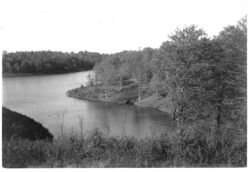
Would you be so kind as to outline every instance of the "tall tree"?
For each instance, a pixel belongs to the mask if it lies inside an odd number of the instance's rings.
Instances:
[[[114,67],[110,62],[111,61],[105,60],[103,61],[98,65],[97,66],[96,65],[94,69],[97,81],[101,81],[101,82],[104,86],[104,97],[107,97],[107,89],[109,84],[112,83],[113,83],[114,79],[116,75],[116,71]]]
[[[168,91],[169,96],[174,106],[175,112],[174,110],[174,115],[178,120],[180,125],[183,125],[184,119],[187,119],[188,114],[186,109],[190,103],[190,98],[188,94],[189,91],[188,86],[188,79],[189,81],[188,75],[194,60],[192,52],[194,45],[198,43],[201,39],[205,37],[206,35],[204,31],[200,29],[198,29],[194,26],[187,27],[182,30],[177,29],[175,34],[169,36],[170,40],[165,42],[160,48],[161,56],[166,56],[164,58],[167,70],[166,71],[166,83]]]
[[[245,17],[240,20],[236,26],[229,26],[225,28],[220,33],[216,39],[215,39],[222,47],[224,51],[225,55],[225,59],[222,66],[224,70],[227,75],[226,80],[224,91],[223,109],[225,114],[225,118],[230,119],[234,124],[238,125],[234,127],[240,127],[246,129],[246,115],[247,93],[247,17]]]

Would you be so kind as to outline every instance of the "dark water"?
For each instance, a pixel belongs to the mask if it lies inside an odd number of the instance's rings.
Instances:
[[[89,131],[98,128],[105,133],[112,135],[120,135],[133,136],[137,138],[143,138],[149,136],[158,136],[163,133],[173,134],[175,131],[175,124],[166,113],[153,109],[145,108],[141,108],[131,105],[121,105],[102,103],[90,102],[67,97],[65,92],[71,88],[75,88],[87,82],[87,78],[88,72],[78,72],[78,73],[37,76],[23,76],[3,78],[3,106],[15,111],[25,114],[41,123],[50,130],[55,137],[59,136],[63,133],[64,135],[69,134],[75,134],[80,135],[81,131],[85,134]]]

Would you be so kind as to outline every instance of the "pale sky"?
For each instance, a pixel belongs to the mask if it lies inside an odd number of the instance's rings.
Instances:
[[[225,26],[234,24],[247,13],[247,0],[1,0],[0,7],[0,15],[1,49],[9,52],[18,51],[44,50],[61,51],[92,51],[103,53],[112,53],[124,50],[136,50],[140,47],[142,48],[147,47],[158,48],[163,41],[167,40],[167,36],[174,31],[177,27],[181,28],[186,25],[195,24],[204,29],[210,37],[219,33]]]

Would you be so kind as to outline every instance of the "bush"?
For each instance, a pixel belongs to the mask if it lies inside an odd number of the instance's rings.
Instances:
[[[52,167],[123,167],[219,167],[223,166],[238,167],[242,167],[246,166],[247,157],[246,152],[246,141],[233,142],[227,134],[223,134],[219,136],[222,139],[214,139],[206,137],[198,131],[192,133],[190,130],[183,130],[178,136],[172,137],[165,135],[155,138],[147,138],[139,140],[132,137],[107,137],[98,130],[94,130],[90,135],[83,139],[77,139],[76,137],[64,138],[52,142],[42,141],[34,141],[17,139],[13,139],[3,142],[3,167],[29,167],[33,166]]]

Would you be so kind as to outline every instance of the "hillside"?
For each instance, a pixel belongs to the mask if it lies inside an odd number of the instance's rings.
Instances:
[[[53,135],[41,124],[30,118],[26,116],[16,112],[10,110],[4,107],[2,107],[2,139],[4,140],[8,140],[12,138],[17,138],[33,140],[42,140],[44,139],[53,140]]]

